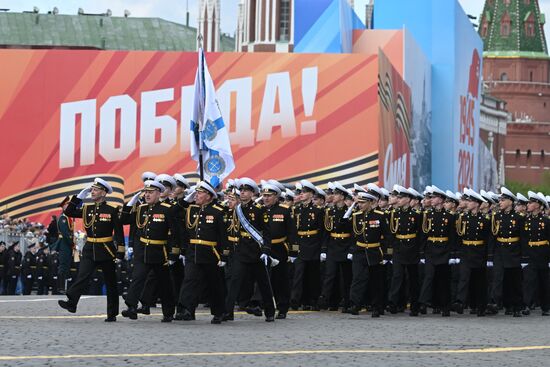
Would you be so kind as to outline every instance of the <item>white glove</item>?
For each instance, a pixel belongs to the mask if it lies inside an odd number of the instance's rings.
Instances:
[[[489,267],[493,267],[493,262],[491,261],[487,261],[486,266]]]
[[[273,267],[277,266],[280,262],[279,260],[272,257],[270,257],[271,261],[271,267]]]
[[[27,279],[31,279],[32,277],[33,276],[29,274],[28,276],[27,274]]]
[[[133,247],[129,247],[128,246],[127,251],[129,255],[133,253]]]
[[[455,258],[455,263],[456,265],[460,264],[460,260],[461,262],[460,258]]]
[[[345,214],[343,218],[346,219],[350,217],[355,206],[355,201],[348,209]]]
[[[521,268],[523,269],[529,264],[526,263],[521,263]]]
[[[289,261],[292,263],[294,263],[296,259],[296,257],[288,257]],[[549,262],[549,266],[550,268],[550,264]]]
[[[220,267],[224,267],[226,264],[226,262],[222,261],[218,261],[217,266]]]
[[[38,280],[42,280],[43,278],[44,277],[40,276],[39,275]]]
[[[352,260],[353,258],[353,254],[349,253],[347,255],[347,260]]]
[[[450,265],[454,265],[456,264],[455,259],[451,259],[453,258],[449,259],[448,264]]]
[[[196,195],[196,191],[193,187],[193,190],[192,188],[184,199],[184,201],[190,203],[194,202],[194,199]]]
[[[320,261],[322,262],[326,261],[327,257],[326,253],[321,253],[320,256]]]
[[[179,255],[179,259],[181,260],[183,265],[185,266],[186,262],[186,257],[183,255]]]
[[[265,266],[269,265],[268,264],[268,262],[269,256],[266,254],[262,253],[260,257],[260,259],[263,263],[264,261]]]
[[[171,266],[175,264],[175,261],[171,260],[168,261],[169,266]]]
[[[89,186],[82,190],[77,196],[77,198],[82,200],[86,198],[90,193],[91,191],[91,187]]]
[[[550,268],[550,263],[548,263],[548,267]]]
[[[130,207],[134,206],[137,201],[138,201],[141,194],[141,191],[138,191],[130,200],[130,201],[125,205]]]
[[[122,261],[122,260],[117,258],[114,259],[115,264],[117,264],[117,265],[123,262]]]
[[[387,260],[383,260],[382,263],[382,265],[385,265],[389,262]]]
[[[54,276],[53,279],[56,280],[59,278],[56,276]]]
[[[426,260],[425,262],[425,259],[420,259],[420,264],[425,264]]]

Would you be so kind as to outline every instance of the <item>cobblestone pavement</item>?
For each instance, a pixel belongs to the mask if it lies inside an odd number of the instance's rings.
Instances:
[[[75,314],[70,314],[59,308],[56,301],[60,296],[22,296],[16,297],[0,297],[0,366],[188,366],[364,366],[368,364],[376,366],[489,366],[548,365],[550,353],[550,318],[543,318],[538,311],[528,317],[516,318],[502,315],[480,319],[466,314],[443,319],[440,315],[427,315],[416,318],[401,314],[372,319],[368,314],[354,316],[333,312],[290,313],[287,320],[278,320],[274,323],[265,323],[263,318],[237,313],[235,321],[212,326],[208,310],[198,309],[196,322],[175,321],[169,324],[160,323],[160,309],[153,309],[153,314],[133,321],[119,317],[117,323],[104,323],[105,297],[83,297]]]

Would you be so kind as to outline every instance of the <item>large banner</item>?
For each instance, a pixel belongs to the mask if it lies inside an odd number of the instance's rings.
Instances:
[[[3,146],[3,162],[0,166],[0,211],[14,217],[30,217],[43,221],[65,195],[76,193],[95,176],[101,176],[113,184],[115,192],[111,200],[121,203],[127,195],[141,187],[141,172],[148,170],[158,173],[182,173],[196,178],[196,163],[189,157],[189,128],[192,111],[192,86],[197,64],[197,53],[171,52],[44,50],[2,50],[0,54],[0,122]],[[377,83],[378,66],[377,55],[271,54],[211,53],[206,56],[224,119],[230,128],[230,137],[236,164],[235,177],[247,176],[258,180],[272,178],[291,183],[304,178],[322,186],[329,180],[338,180],[346,185],[378,181],[378,148]]]

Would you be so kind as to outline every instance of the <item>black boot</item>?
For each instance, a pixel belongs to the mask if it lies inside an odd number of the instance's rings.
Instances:
[[[420,314],[425,315],[427,314],[427,308],[426,304],[421,304],[419,308],[419,310]]]
[[[60,307],[66,310],[71,313],[75,313],[76,311],[76,306],[70,303],[70,301],[63,300],[59,300],[58,303]]]
[[[372,315],[370,315],[374,318],[379,318],[380,316],[380,312],[377,310],[379,309],[375,309],[372,311]]]
[[[142,305],[142,306],[136,309],[136,311],[137,313],[146,315],[150,315],[150,307],[146,305]]]
[[[136,320],[138,318],[137,315],[137,311],[136,307],[130,306],[129,305],[127,309],[122,311],[121,314],[123,317],[128,318],[132,320]]]
[[[222,316],[214,316],[211,321],[211,324],[221,324],[223,320]]]
[[[286,319],[287,315],[287,313],[282,312],[278,312],[277,317],[276,315],[276,319]]]

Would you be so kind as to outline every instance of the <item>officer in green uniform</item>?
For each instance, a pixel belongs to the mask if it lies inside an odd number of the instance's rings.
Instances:
[[[70,269],[74,245],[73,238],[74,226],[72,218],[69,218],[66,214],[62,213],[58,218],[57,222],[58,234],[58,239],[52,246],[51,250],[57,252],[57,273],[52,276],[56,277],[57,283],[56,287],[58,291],[64,294],[66,290],[66,281],[70,276]],[[70,200],[70,197],[65,197],[59,206],[65,211]]]
[[[77,279],[66,292],[68,300],[58,300],[59,306],[74,314],[80,297],[88,287],[90,278],[98,266],[103,272],[107,293],[107,315],[106,322],[114,322],[119,311],[119,298],[117,287],[115,259],[124,259],[125,248],[122,225],[120,221],[118,207],[106,202],[106,195],[113,192],[111,185],[101,178],[96,178],[91,186],[84,189],[76,196],[72,197],[64,212],[70,218],[82,218],[87,235],[87,239],[82,251]],[[82,202],[90,193],[92,202],[85,204],[81,207]]]

